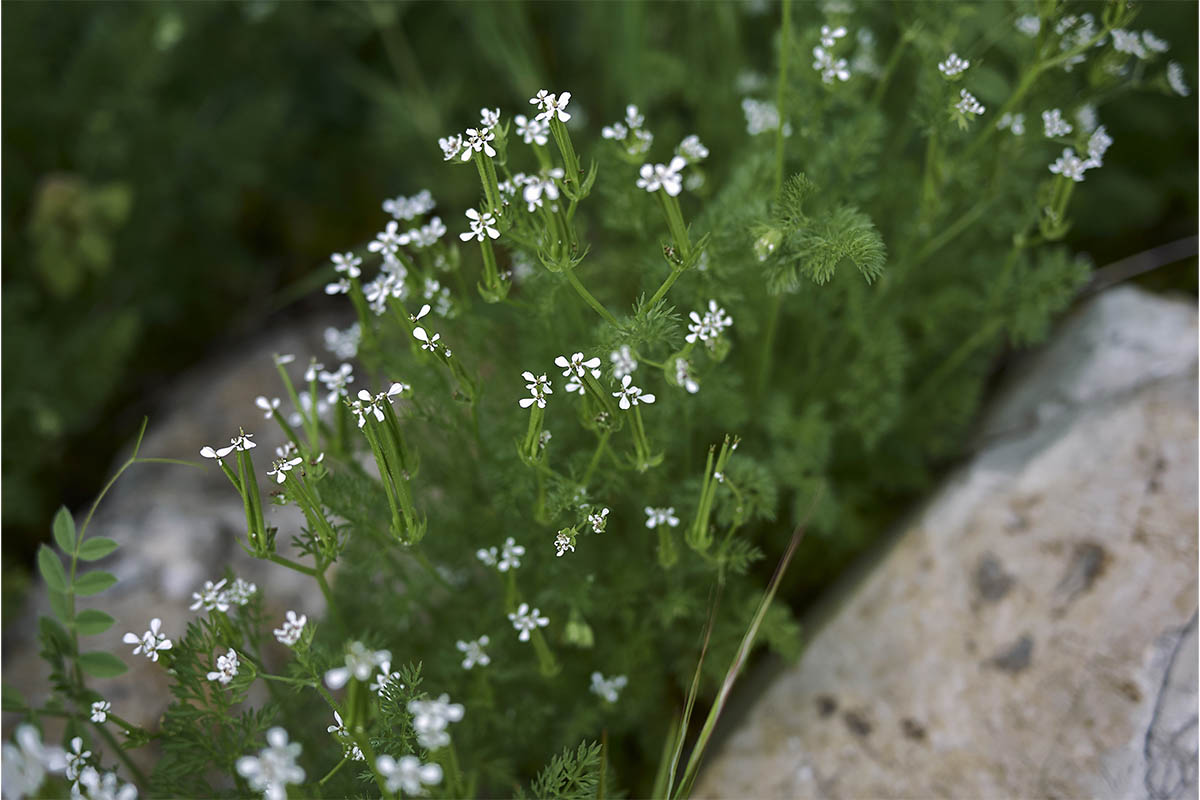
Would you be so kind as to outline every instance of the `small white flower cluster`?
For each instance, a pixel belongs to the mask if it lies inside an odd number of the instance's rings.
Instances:
[[[654,137],[652,133],[644,128],[644,118],[636,105],[630,104],[626,106],[625,119],[602,128],[601,134],[604,139],[616,141],[624,146],[626,153],[632,156],[638,156],[647,152],[651,147]]]
[[[554,544],[557,557],[561,557],[568,551],[575,552],[574,535],[561,530],[556,536]]]
[[[483,648],[489,644],[490,640],[487,635],[482,635],[478,639],[467,642],[460,640],[456,642],[456,647],[464,656],[462,667],[468,671],[477,665],[482,666],[490,665],[491,659]]]
[[[970,64],[968,60],[961,58],[957,54],[952,52],[943,62],[938,63],[937,67],[944,76],[948,78],[955,77],[959,75],[969,68]]]
[[[140,635],[128,631],[123,637],[123,643],[137,645],[133,651],[134,655],[143,654],[151,660],[157,662],[159,658],[159,652],[171,649],[173,644],[161,631],[162,622],[161,618],[154,618],[150,621],[149,629]]]
[[[585,394],[583,382],[587,372],[590,371],[593,378],[599,378],[601,373],[598,368],[601,362],[599,358],[595,357],[585,360],[582,352],[576,352],[569,359],[562,355],[556,357],[554,361],[555,365],[563,369],[562,376],[568,379],[565,388],[568,393],[572,393],[578,391],[581,396]]]
[[[540,616],[540,610],[536,608],[530,608],[529,604],[523,602],[518,607],[515,612],[511,612],[507,615],[515,630],[519,631],[518,640],[524,642],[529,641],[531,632],[537,628],[546,627],[549,623],[548,617]]]
[[[702,316],[694,310],[688,314],[691,321],[688,326],[689,332],[685,338],[688,343],[693,343],[699,340],[704,342],[712,348],[725,329],[731,327],[733,322],[723,308],[719,307],[715,300],[710,299],[707,312]]]
[[[391,664],[390,660],[384,660],[379,666],[379,671],[376,678],[370,685],[370,690],[377,693],[380,697],[384,697],[387,688],[394,683],[399,689],[404,689],[404,684],[398,680],[401,676],[399,672],[391,670]]]
[[[358,745],[354,743],[352,738],[349,733],[339,712],[334,710],[334,724],[327,727],[327,732],[333,734],[339,741],[342,745],[344,755],[356,761],[363,761],[364,757],[361,750]]]
[[[1083,182],[1084,174],[1087,170],[1101,167],[1106,153],[1113,141],[1102,124],[1090,136],[1087,143],[1088,157],[1084,158],[1075,154],[1073,148],[1065,148],[1061,156],[1048,167],[1051,172],[1070,179],[1076,182]]]
[[[1168,83],[1172,89],[1177,94],[1182,97],[1189,97],[1191,90],[1186,81],[1182,65],[1179,62],[1173,61],[1168,64],[1166,74]]]
[[[1043,122],[1045,135],[1048,138],[1052,138],[1069,135],[1073,130],[1072,125],[1063,118],[1061,110],[1057,108],[1044,111],[1041,114]]]
[[[742,100],[741,105],[747,124],[747,134],[756,135],[777,129],[780,125],[780,116],[777,107],[771,101],[761,101],[747,97]],[[786,137],[791,135],[792,131],[790,123],[785,123],[783,127],[783,135]]]
[[[88,798],[88,800],[136,800],[139,792],[134,784],[122,783],[115,772],[101,773],[92,766],[83,768],[79,776],[77,786],[73,787],[72,798]]]
[[[374,651],[368,649],[363,643],[356,641],[351,644],[345,656],[345,666],[331,669],[324,674],[324,681],[327,687],[334,690],[342,688],[352,677],[364,683],[371,678],[377,668],[385,664],[390,664],[391,656],[390,652],[386,650]]]
[[[400,793],[407,796],[420,796],[426,794],[426,786],[438,785],[444,776],[441,766],[435,763],[421,764],[417,757],[409,755],[396,759],[388,755],[379,755],[376,760],[376,770],[384,777],[387,790],[393,793]]]
[[[514,537],[507,537],[498,554],[496,547],[477,550],[476,557],[487,566],[494,566],[501,572],[519,568],[521,563],[520,558],[526,551],[526,547],[516,544]]]
[[[690,164],[697,163],[705,159],[709,156],[710,152],[703,144],[697,135],[692,134],[685,137],[680,143],[676,151],[678,155],[683,157]]]
[[[1027,14],[1019,17],[1015,20],[1014,27],[1021,33],[1031,38],[1037,35],[1040,31],[1040,18],[1035,14]]]
[[[112,707],[110,702],[105,700],[92,702],[90,709],[90,718],[93,723],[102,724],[107,722],[108,716],[111,711]]]
[[[204,458],[216,459],[220,464],[224,457],[233,451],[247,451],[257,446],[252,440],[253,434],[242,433],[230,439],[231,446],[215,449],[209,446],[205,446],[200,449],[200,453]]]
[[[653,404],[656,399],[655,394],[644,393],[642,389],[632,384],[632,377],[627,374],[621,380],[621,390],[612,393],[613,397],[618,399],[618,404],[621,410],[628,410],[633,407],[643,404]]]
[[[287,473],[303,462],[303,458],[298,456],[291,457],[285,455],[273,460],[271,467],[266,474],[275,478],[277,484],[282,484],[286,482]]]
[[[647,506],[644,510],[647,516],[646,527],[652,529],[660,525],[666,525],[670,527],[677,527],[680,522],[679,518],[675,516],[675,511],[674,507],[659,508]]]
[[[238,655],[235,650],[229,649],[225,655],[219,656],[216,661],[216,670],[208,672],[206,676],[209,681],[217,681],[223,685],[227,685],[237,676],[240,664]]]
[[[980,115],[985,112],[985,107],[969,92],[965,89],[960,89],[960,100],[955,104],[954,108],[965,116],[972,117]]]
[[[290,741],[287,733],[281,726],[269,729],[266,735],[268,746],[259,752],[259,756],[242,756],[236,763],[236,769],[239,775],[246,779],[253,790],[262,792],[265,800],[285,800],[287,796],[287,785],[304,783],[305,771],[296,763],[303,746],[299,743]]]
[[[450,744],[450,737],[446,729],[449,723],[460,721],[464,714],[464,708],[461,704],[449,702],[449,694],[442,694],[438,699],[429,701],[413,700],[408,703],[407,709],[413,716],[413,725],[419,744],[429,750],[435,750]]]
[[[633,373],[638,367],[638,363],[632,354],[631,350],[628,345],[622,345],[616,350],[611,352],[609,357],[612,364],[613,377],[619,380]]]
[[[91,751],[83,751],[83,738],[76,736],[71,739],[71,748],[64,753],[65,758],[64,773],[66,778],[74,784],[80,779],[82,771],[86,768],[86,762],[92,755]],[[77,792],[77,787],[73,787]]]
[[[323,336],[326,349],[333,353],[340,359],[351,359],[356,357],[362,334],[360,323],[356,322],[344,331],[340,331],[334,327],[326,327]]]
[[[685,358],[677,358],[675,362],[675,379],[677,384],[690,394],[696,394],[699,390],[700,386],[691,373],[690,363]]]
[[[365,389],[359,391],[356,399],[348,403],[351,412],[357,419],[357,424],[359,428],[363,427],[368,416],[374,416],[377,421],[381,422],[386,418],[382,408],[384,403],[393,403],[395,398],[412,388],[403,382],[393,382],[387,390],[373,395]]]
[[[530,393],[531,397],[519,399],[518,403],[521,408],[529,408],[535,404],[540,409],[544,409],[546,405],[546,396],[553,393],[552,386],[548,378],[544,373],[539,376],[534,376],[530,371],[524,371],[521,376],[527,383],[527,389]]]
[[[337,280],[326,285],[325,292],[331,295],[348,293],[351,287],[350,280],[361,276],[361,269],[362,259],[349,252],[343,254],[335,253],[330,257],[336,273],[343,276]]]
[[[514,117],[517,135],[521,137],[525,144],[543,146],[547,144],[550,130],[548,122],[536,118],[530,119],[521,113]]]
[[[427,213],[436,206],[431,193],[428,189],[423,189],[411,197],[399,196],[393,199],[385,199],[382,204],[382,209],[396,220],[408,221]]]
[[[639,176],[636,182],[637,187],[651,193],[662,189],[671,197],[679,196],[683,188],[682,171],[688,162],[680,156],[674,156],[668,165],[646,163],[639,168]]]
[[[299,640],[307,622],[307,617],[303,614],[297,615],[293,609],[286,612],[285,620],[280,628],[274,629],[273,633],[278,641],[288,647],[294,646]]]
[[[514,174],[511,179],[500,183],[499,188],[502,194],[511,199],[515,197],[519,191],[526,205],[526,209],[531,213],[544,206],[546,201],[550,201],[549,210],[558,211],[557,201],[560,196],[559,182],[565,177],[565,171],[557,166],[540,170],[537,174],[528,174],[521,172]]]
[[[1169,49],[1169,43],[1147,30],[1140,33],[1115,28],[1112,32],[1112,43],[1115,51],[1136,56],[1140,61],[1150,58],[1152,53],[1166,53]]]
[[[820,45],[814,47],[812,52],[814,57],[813,68],[821,73],[822,81],[827,84],[833,84],[836,79],[844,82],[849,79],[850,73],[847,60],[843,58],[835,58],[832,51],[838,40],[846,36],[847,30],[843,27],[832,28],[824,24],[821,29],[821,36]]]
[[[872,31],[865,27],[858,30],[855,37],[858,47],[851,59],[850,66],[852,73],[864,74],[877,78],[882,75],[882,68],[876,58],[876,40]]]
[[[590,691],[602,697],[607,703],[612,704],[617,702],[620,690],[627,686],[627,676],[621,675],[606,679],[599,671],[592,673]]]
[[[459,238],[465,242],[474,239],[481,243],[485,237],[495,240],[500,234],[496,226],[496,217],[490,212],[479,213],[475,208],[466,210],[465,215],[469,221],[470,231],[461,233]]]
[[[452,354],[451,350],[445,344],[440,342],[441,337],[439,333],[435,333],[431,336],[424,326],[416,326],[413,330],[413,337],[421,342],[421,349],[435,353],[440,349],[444,357],[449,358]],[[416,323],[430,313],[430,304],[424,304],[415,315],[410,315],[410,321]]]
[[[998,130],[1010,130],[1013,135],[1018,136],[1024,135],[1025,131],[1025,121],[1023,113],[1014,114],[1007,112],[1001,116],[996,125]]]
[[[571,119],[571,114],[566,112],[565,109],[569,103],[571,96],[571,92],[563,92],[559,94],[549,93],[544,89],[540,89],[536,96],[530,99],[529,103],[536,106],[539,110],[537,120],[549,123],[556,118],[564,124]]]
[[[490,109],[484,108],[480,110],[481,118],[478,128],[469,128],[462,134],[455,134],[439,139],[439,145],[443,152],[445,162],[460,159],[465,162],[471,159],[474,154],[481,153],[492,159],[498,154],[491,143],[496,139],[494,129],[499,123],[499,109]]]
[[[327,392],[325,399],[327,403],[333,404],[349,394],[348,385],[354,382],[353,367],[348,363],[342,363],[334,373],[323,369],[317,376]]]
[[[591,526],[594,533],[601,534],[605,532],[607,522],[607,518],[610,512],[610,508],[604,507],[599,511],[588,513],[587,521]]]

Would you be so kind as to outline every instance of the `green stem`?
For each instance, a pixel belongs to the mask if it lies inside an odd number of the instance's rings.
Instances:
[[[618,321],[587,289],[579,280],[575,275],[573,269],[569,269],[564,272],[568,282],[585,302],[595,310],[601,317],[614,326],[618,325]]]
[[[322,778],[318,782],[318,786],[322,786],[340,770],[351,758],[347,755]]]
[[[601,435],[596,449],[590,461],[582,479],[582,485],[586,487],[589,483],[594,472],[607,445],[608,438],[611,434],[611,430],[605,430]]]
[[[104,725],[97,723],[92,723],[97,732],[109,746],[109,748],[129,771],[136,784],[142,787],[145,792],[149,794],[150,783],[146,775],[136,765]]]
[[[777,84],[776,107],[780,116],[776,134],[775,171],[772,197],[778,197],[782,186],[784,167],[784,98],[787,78],[790,47],[791,25],[791,0],[783,0],[782,7],[782,20],[780,38],[780,56],[779,75]]]
[[[772,296],[759,362],[758,380],[756,386],[756,402],[760,402],[764,394],[771,372],[773,357],[773,346],[781,310],[783,294],[776,294]]]

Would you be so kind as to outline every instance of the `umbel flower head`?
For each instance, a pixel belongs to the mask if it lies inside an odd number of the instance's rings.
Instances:
[[[553,393],[552,387],[546,375],[534,376],[530,371],[525,371],[521,374],[527,383],[527,389],[531,392],[531,397],[519,399],[518,403],[521,408],[528,408],[536,403],[538,409],[544,409],[546,405],[545,396]]]
[[[217,681],[223,685],[229,684],[233,678],[237,676],[240,665],[238,655],[235,650],[229,649],[226,654],[218,657],[216,663],[217,670],[208,672],[206,676],[209,681]]]
[[[429,701],[413,700],[408,703],[407,709],[413,716],[413,727],[420,745],[426,749],[433,750],[446,746],[450,741],[450,737],[446,729],[449,723],[460,721],[464,714],[464,707],[457,703],[451,703],[448,694],[442,694],[438,699]]]
[[[407,796],[420,796],[427,793],[425,786],[440,784],[443,774],[441,766],[435,763],[422,764],[415,756],[407,755],[397,760],[388,755],[381,755],[376,760],[376,769],[384,778],[389,792],[399,792]]]
[[[172,649],[172,642],[161,631],[162,619],[154,618],[150,621],[149,629],[140,636],[131,632],[124,634],[123,641],[127,644],[137,644],[133,651],[134,655],[143,654],[152,661],[158,661],[160,651]]]
[[[623,410],[628,410],[632,407],[642,404],[653,404],[656,399],[655,395],[643,392],[639,387],[631,384],[631,375],[625,375],[622,379],[622,386],[620,391],[612,393],[613,397],[619,399],[618,405]]]
[[[456,642],[456,648],[465,655],[462,664],[463,669],[471,670],[475,665],[486,666],[492,661],[483,648],[487,646],[490,640],[486,634],[477,639],[469,642],[460,640]]]
[[[640,188],[652,193],[661,189],[673,197],[678,196],[683,190],[681,172],[688,162],[680,156],[675,156],[668,165],[658,164],[652,165],[648,163],[641,166],[636,184]]]
[[[355,744],[349,735],[339,711],[334,710],[334,722],[335,724],[327,727],[327,732],[333,734],[341,742],[344,755],[356,761],[363,761],[364,757],[361,750],[357,744]]]
[[[548,617],[540,616],[540,610],[536,608],[531,609],[528,603],[521,603],[515,612],[509,612],[508,617],[519,634],[518,639],[523,642],[529,641],[531,632],[539,627],[546,627],[549,623]]]
[[[602,697],[606,702],[611,704],[617,702],[620,690],[627,685],[627,677],[623,675],[616,676],[607,679],[599,672],[592,672],[590,691]]]
[[[246,779],[253,790],[262,792],[265,800],[287,800],[287,785],[303,783],[306,773],[296,762],[302,748],[301,743],[289,742],[287,731],[280,727],[273,727],[266,734],[268,746],[259,752],[259,756],[242,756],[236,763],[236,769],[239,775]]]
[[[571,119],[571,115],[565,111],[571,97],[571,92],[563,92],[557,95],[543,89],[538,92],[536,96],[530,99],[530,104],[537,106],[540,112],[537,116],[538,120],[548,122],[556,118],[564,123]]]
[[[297,615],[295,611],[289,610],[286,614],[286,618],[281,628],[274,629],[274,635],[279,642],[290,647],[295,645],[300,639],[307,621],[306,615]]]
[[[388,650],[370,651],[362,642],[356,641],[351,644],[345,657],[345,666],[332,669],[326,672],[324,678],[326,685],[331,689],[341,689],[353,677],[362,682],[367,681],[375,671],[376,667],[391,660],[391,654]]]

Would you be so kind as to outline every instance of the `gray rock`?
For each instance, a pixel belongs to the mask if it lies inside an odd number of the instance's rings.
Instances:
[[[1095,299],[1066,322],[1047,348],[1027,360],[1016,382],[1000,395],[982,428],[981,449],[894,539],[871,571],[846,585],[833,611],[809,627],[812,637],[800,662],[778,673],[713,756],[697,786],[696,797],[985,797],[1195,798],[1197,746],[1197,322],[1195,306],[1121,287]]]

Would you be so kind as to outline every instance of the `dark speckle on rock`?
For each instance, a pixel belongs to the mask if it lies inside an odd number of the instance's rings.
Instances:
[[[911,717],[906,717],[901,722],[901,728],[903,733],[907,738],[918,741],[922,741],[926,739],[926,731],[923,725]]]
[[[1002,599],[1010,592],[1015,582],[1013,576],[1006,572],[1000,560],[993,553],[985,553],[979,560],[974,573],[974,586],[980,598],[986,602],[993,603]]]
[[[1098,577],[1103,573],[1108,556],[1106,549],[1096,542],[1086,541],[1075,544],[1067,568],[1056,590],[1063,596],[1063,602],[1068,605],[1080,595],[1090,589]]]
[[[857,736],[864,737],[870,736],[873,726],[863,711],[852,710],[847,710],[843,715],[843,720],[851,732]]]
[[[1031,635],[1026,633],[1013,643],[1000,649],[986,664],[997,669],[1015,674],[1027,669],[1032,662],[1033,639]]]
[[[831,716],[837,709],[838,705],[836,699],[829,695],[821,695],[816,698],[816,702],[819,715],[823,718]]]

